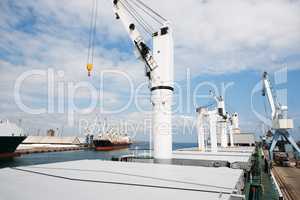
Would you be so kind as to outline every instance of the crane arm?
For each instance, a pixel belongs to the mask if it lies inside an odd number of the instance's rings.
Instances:
[[[272,119],[275,119],[276,115],[276,105],[275,100],[272,93],[271,86],[270,82],[268,78],[268,73],[266,72],[263,73],[263,78],[262,82],[263,86],[263,96],[264,96],[268,95],[267,96],[268,101],[271,107],[271,113]]]
[[[218,113],[221,116],[225,119],[229,118],[228,117],[227,114],[225,110],[225,104],[224,100],[222,96],[216,96],[214,92],[213,91],[209,91],[211,96],[212,96],[217,103]]]
[[[135,24],[132,19],[128,16],[129,12],[130,12],[128,6],[127,8],[126,4],[127,3],[122,0],[114,0],[113,3],[113,9],[116,15],[116,18],[121,20],[123,25],[125,28],[139,55],[139,58],[144,62],[147,67],[146,71],[147,75],[150,79],[150,71],[154,70],[157,66],[150,49],[145,42],[140,33],[137,29]]]

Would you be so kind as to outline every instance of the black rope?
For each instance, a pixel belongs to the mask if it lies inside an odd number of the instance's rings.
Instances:
[[[56,175],[40,172],[29,170],[13,167],[11,169],[40,175],[56,178],[68,180],[73,181],[85,182],[98,183],[110,184],[121,185],[133,186],[140,187],[156,188],[161,189],[181,190],[185,191],[202,192],[210,193],[225,194],[232,194],[229,192],[212,190],[195,189],[189,188],[172,187],[166,186],[162,186],[143,184],[138,184],[121,182],[109,181],[95,180],[87,179],[71,178],[63,176]]]
[[[210,187],[222,189],[227,189],[231,190],[234,188],[227,187],[217,186],[205,184],[201,184],[192,182],[182,181],[171,179],[159,178],[147,176],[141,175],[131,174],[127,173],[117,172],[105,170],[92,170],[84,169],[86,170],[67,168],[63,168],[37,167],[32,166],[32,167],[29,168],[44,169],[49,169],[60,170],[77,171],[93,172],[97,172],[113,174],[130,176],[142,178],[146,178],[151,179],[163,181],[181,183],[188,184],[200,186]],[[134,150],[138,150],[136,149],[131,149]],[[137,149],[140,150],[142,149]],[[145,149],[148,150],[150,149]],[[183,152],[182,154],[184,154]]]
[[[205,105],[202,107],[208,108],[216,104],[214,103],[216,102],[212,102],[210,103]]]
[[[236,111],[233,107],[226,103],[225,102],[226,110],[226,111],[231,111],[232,112]],[[229,113],[230,112],[228,112],[228,113]]]

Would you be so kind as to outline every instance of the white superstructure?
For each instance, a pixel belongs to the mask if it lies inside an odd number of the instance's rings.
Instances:
[[[0,120],[0,136],[19,136],[23,134],[23,133],[22,129],[15,124],[10,122],[9,120]]]
[[[207,150],[206,144],[210,141],[210,148],[209,148],[211,152],[218,152],[218,137],[220,140],[220,147],[224,148],[228,147],[228,142],[232,148],[234,145],[234,140],[235,134],[240,133],[239,124],[238,114],[236,112],[231,115],[228,114],[225,109],[225,104],[223,96],[217,96],[210,92],[213,98],[216,102],[216,107],[209,109],[206,107],[201,107],[196,109],[197,115],[197,122],[198,144],[198,148],[201,152]]]

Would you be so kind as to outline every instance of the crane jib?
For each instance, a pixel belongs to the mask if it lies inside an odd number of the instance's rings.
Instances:
[[[149,63],[148,62],[146,58],[150,51],[149,47],[145,44],[142,42],[140,42],[140,46],[135,40],[134,42],[137,49],[141,55],[141,56],[149,69],[151,71],[153,70]]]

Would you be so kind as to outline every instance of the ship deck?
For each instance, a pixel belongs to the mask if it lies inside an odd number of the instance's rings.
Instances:
[[[224,152],[226,151],[220,152],[210,152],[194,151],[184,150],[180,150],[178,151],[174,151],[173,154],[173,158],[180,159],[187,159],[206,160],[225,161],[227,161],[231,163],[239,162],[243,162],[247,163],[251,157],[252,153],[246,152],[236,152],[230,151]]]
[[[239,193],[243,185],[243,170],[226,168],[214,168],[190,166],[167,165],[161,164],[121,162],[94,160],[75,161],[13,168],[5,168],[0,170],[0,180],[1,196],[5,199],[16,199],[29,200],[40,199],[49,200],[66,198],[76,200],[101,198],[114,200],[125,199],[131,200],[136,199],[152,199],[185,199],[187,196],[191,199],[202,199],[211,200],[220,199],[224,200],[236,196],[237,199],[241,199],[241,195],[234,193]]]
[[[223,152],[228,153],[232,152],[233,153],[254,153],[255,149],[255,147],[251,146],[236,146],[232,147],[228,146],[230,147],[218,147],[218,153],[222,153]],[[205,152],[201,151],[199,151],[197,147],[193,147],[191,148],[185,148],[179,149],[175,152],[179,151],[183,151],[198,152],[209,153],[211,149],[209,148],[207,148]]]
[[[250,170],[252,164],[251,161],[252,154],[254,153],[255,149],[254,147],[229,147],[225,148],[219,148],[217,152],[209,152],[199,151],[197,148],[181,149],[173,152],[173,164],[191,165],[211,167],[221,166],[234,168],[246,170],[246,171]]]
[[[219,148],[217,152],[204,151],[200,151],[196,148],[192,148],[180,149],[172,152],[172,161],[164,164],[183,165],[191,166],[214,167],[227,167],[235,169],[242,169],[246,171],[250,171],[252,164],[252,156],[255,151],[254,147],[229,147],[225,148]],[[122,156],[122,159],[133,162],[154,163],[156,160],[148,158],[152,158],[153,152],[152,154],[146,153],[139,153],[136,155],[128,155]]]

